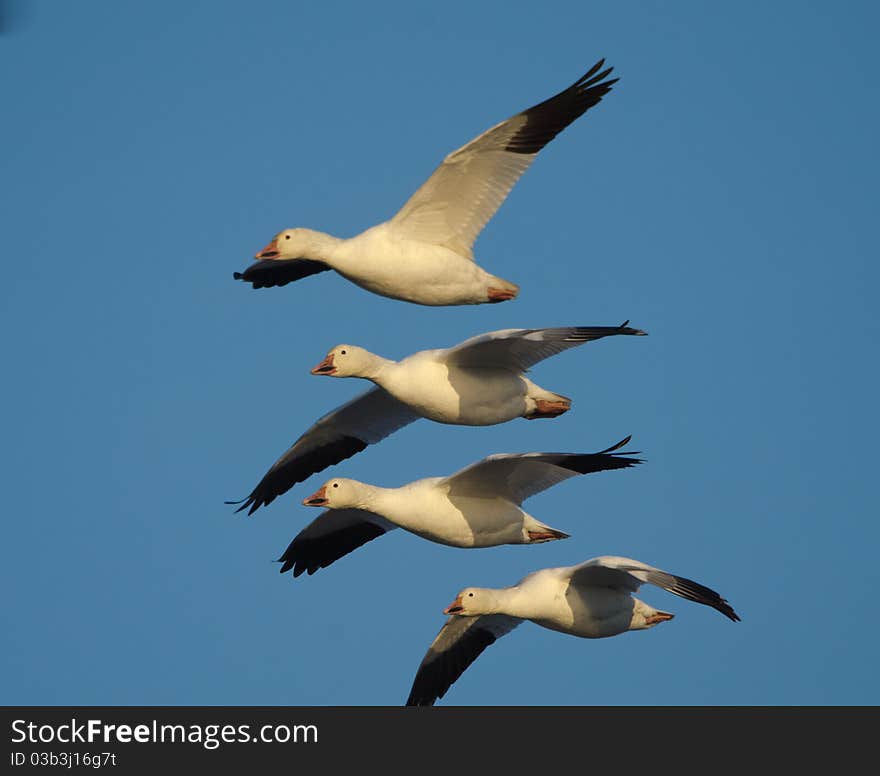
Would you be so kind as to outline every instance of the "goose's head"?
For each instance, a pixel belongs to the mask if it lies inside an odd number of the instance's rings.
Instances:
[[[311,496],[303,500],[303,505],[307,506],[324,507],[334,509],[356,507],[362,502],[364,485],[352,479],[340,478],[335,478],[328,481]]]
[[[342,344],[331,349],[323,360],[311,370],[311,374],[339,377],[355,377],[364,376],[370,372],[370,367],[374,364],[376,357],[368,351],[360,347]]]
[[[259,260],[272,259],[293,259],[308,256],[312,247],[312,231],[307,229],[295,228],[285,230],[279,233],[259,252],[254,257]]]
[[[444,614],[451,615],[471,616],[490,613],[494,610],[493,606],[495,601],[494,591],[473,587],[469,587],[464,589],[459,593],[451,604],[444,609]]]
[[[674,614],[658,610],[634,597],[634,604],[632,612],[632,617],[629,629],[633,630],[648,629],[660,623],[674,619]]]

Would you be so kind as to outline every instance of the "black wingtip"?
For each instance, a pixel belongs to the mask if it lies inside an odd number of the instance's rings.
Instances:
[[[433,707],[435,702],[433,699],[425,698],[416,698],[411,695],[407,700],[405,706],[414,708]]]
[[[241,500],[233,501],[224,501],[224,505],[239,505],[238,507],[234,512],[235,515],[241,512],[245,509],[252,505],[253,499],[254,497],[250,496]],[[252,506],[250,513],[251,515],[254,510],[256,508]]]
[[[234,512],[234,514],[238,514],[250,506],[251,508],[249,515],[257,508],[252,496],[246,498],[238,501],[225,501],[224,503],[228,505],[240,505]]]
[[[584,453],[580,454],[560,453],[558,459],[555,464],[578,474],[585,474],[625,469],[644,463],[644,459],[631,456],[639,455],[639,451],[619,451],[619,448],[626,444],[630,437],[627,438],[607,449],[596,453]]]
[[[574,86],[580,89],[591,86],[603,81],[609,74],[613,72],[614,67],[610,66],[600,72],[606,62],[606,58],[602,57],[576,82]],[[619,77],[600,84],[602,86],[608,88],[619,80]]]
[[[611,446],[605,449],[597,452],[598,455],[604,454],[611,453],[618,450],[630,442],[633,436],[630,434],[618,442]]]
[[[611,67],[602,70],[606,60],[602,58],[592,68],[569,87],[546,100],[523,111],[519,115],[526,117],[527,121],[509,140],[503,149],[512,153],[532,155],[537,153],[570,124],[592,107],[598,104],[618,79],[603,81],[613,71]]]
[[[609,67],[589,80],[582,82],[581,86],[584,87],[593,85],[603,81],[613,70],[613,67]],[[599,84],[603,87],[608,88],[619,79],[615,79]]]
[[[716,591],[692,580],[667,574],[666,578],[657,581],[649,580],[671,592],[684,598],[712,607],[729,619],[735,622],[739,622],[740,618],[729,602]],[[667,580],[671,580],[672,584],[666,584]]]
[[[283,564],[279,570],[279,573],[283,574],[287,572],[294,564],[288,560],[283,556],[282,557],[272,562]]]
[[[598,72],[605,62],[605,57],[602,57],[583,75],[580,81],[585,81],[592,77],[596,73]]]
[[[322,537],[314,538],[303,538],[302,533],[293,539],[278,561],[285,564],[281,570],[281,574],[292,569],[294,578],[304,574],[312,575],[321,569],[329,566],[336,561],[386,532],[385,528],[366,521],[338,529]]]
[[[303,258],[292,258],[288,259],[261,259],[254,262],[242,272],[233,272],[233,279],[251,283],[254,289],[281,287],[298,280],[331,269],[328,265],[321,261]]]

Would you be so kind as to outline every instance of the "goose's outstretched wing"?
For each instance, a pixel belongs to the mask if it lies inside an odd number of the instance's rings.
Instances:
[[[524,500],[576,475],[631,467],[643,462],[640,458],[626,457],[637,454],[617,452],[632,439],[628,436],[616,444],[600,452],[586,454],[564,453],[545,453],[499,454],[490,456],[459,471],[445,479],[450,492],[488,498],[499,497],[521,505]]]
[[[522,373],[538,362],[576,346],[608,336],[627,335],[644,336],[647,332],[628,327],[629,320],[618,326],[567,327],[534,329],[512,329],[495,331],[473,337],[445,351],[445,359],[448,363],[471,368],[501,368]]]
[[[569,568],[572,583],[576,585],[609,587],[635,593],[643,583],[649,583],[662,588],[676,595],[714,608],[733,621],[740,621],[739,617],[727,600],[723,598],[715,591],[689,579],[671,574],[633,559],[613,556],[601,556]]]
[[[377,386],[322,417],[293,444],[271,467],[247,498],[239,502],[226,502],[241,504],[236,512],[248,509],[249,515],[313,474],[354,455],[420,417],[408,407]]]
[[[488,646],[520,624],[521,619],[499,614],[468,616],[451,615],[429,648],[419,667],[406,703],[407,706],[429,706],[444,695],[449,688]]]
[[[294,538],[279,560],[282,565],[280,572],[284,573],[292,569],[294,578],[306,572],[310,575],[319,569],[324,568],[357,548],[397,527],[382,516],[361,509],[327,509]]]
[[[618,79],[605,80],[613,68],[602,69],[604,58],[568,88],[547,100],[523,111],[496,125],[450,154],[393,218],[391,223],[399,234],[425,242],[444,246],[472,259],[472,247],[475,239],[503,202],[511,189],[542,149],[559,133],[603,98]]]
[[[259,260],[252,264],[243,272],[233,272],[233,278],[251,283],[254,289],[284,286],[289,283],[319,273],[330,270],[330,266],[321,261],[302,258],[292,259],[273,259]]]

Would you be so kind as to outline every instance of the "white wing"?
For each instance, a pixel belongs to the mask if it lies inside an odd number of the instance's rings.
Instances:
[[[471,338],[445,351],[443,357],[447,363],[463,367],[492,368],[508,369],[520,373],[525,372],[536,363],[570,348],[607,336],[624,335],[646,335],[644,331],[628,327],[629,320],[617,327],[572,327],[533,329],[511,329],[492,332]]]
[[[576,475],[615,469],[627,468],[642,462],[641,459],[625,457],[623,453],[616,452],[630,441],[630,436],[601,452],[586,454],[549,453],[503,454],[490,456],[444,479],[451,492],[487,498],[500,497],[519,505],[526,499]]]
[[[444,695],[449,688],[476,659],[486,647],[514,629],[523,620],[505,615],[496,615],[465,616],[451,615],[429,648],[418,668],[406,706],[429,706]]]
[[[468,258],[472,258],[472,246],[477,236],[502,203],[515,183],[530,165],[540,150],[568,125],[601,100],[617,79],[603,81],[613,68],[598,73],[605,61],[601,60],[583,76],[563,92],[494,126],[464,146],[451,153],[390,221],[400,234],[424,242],[445,246]]]
[[[691,580],[677,576],[632,559],[614,556],[601,556],[567,569],[570,578],[575,586],[592,587],[590,586],[607,587],[636,593],[642,583],[650,583],[681,597],[699,603],[713,607],[733,621],[739,621],[739,617],[728,602],[715,591]]]
[[[294,578],[306,572],[310,575],[370,541],[398,527],[380,515],[360,509],[328,509],[323,512],[294,538],[279,560],[282,564],[281,574],[292,569]]]
[[[313,474],[352,456],[420,417],[405,405],[377,386],[322,417],[295,442],[272,466],[251,493],[236,511],[249,509],[248,514],[269,503],[298,483],[303,481]]]

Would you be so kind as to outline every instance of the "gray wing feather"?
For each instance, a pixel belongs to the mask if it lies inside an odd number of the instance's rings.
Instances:
[[[714,608],[733,621],[739,621],[739,617],[727,600],[715,591],[692,580],[672,574],[632,559],[613,556],[602,556],[570,568],[571,581],[576,585],[609,587],[635,593],[643,583],[652,584],[683,598]]]
[[[501,368],[523,373],[536,363],[570,348],[607,336],[624,335],[645,335],[644,331],[627,327],[628,320],[619,327],[570,327],[535,329],[514,329],[492,332],[474,337],[446,351],[446,361],[458,366],[476,368]]]
[[[603,59],[568,88],[551,98],[497,124],[449,155],[390,221],[399,232],[419,240],[444,246],[472,259],[472,245],[482,229],[506,198],[509,192],[543,147],[565,128],[602,99],[617,79],[604,80],[612,68],[599,72],[604,63]]]
[[[624,457],[638,454],[617,452],[632,439],[628,436],[604,451],[589,454],[558,453],[497,454],[478,461],[445,479],[450,490],[458,494],[490,498],[499,496],[520,505],[528,498],[572,477],[583,474],[630,467],[643,462],[640,458]]]

